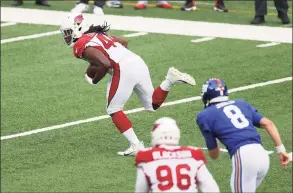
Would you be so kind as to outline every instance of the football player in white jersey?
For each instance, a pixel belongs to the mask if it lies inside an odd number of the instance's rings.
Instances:
[[[107,100],[106,111],[111,116],[112,120],[120,132],[126,137],[131,146],[125,151],[117,153],[122,156],[133,155],[140,149],[144,148],[143,144],[137,137],[133,129],[130,121],[123,111],[123,107],[130,97],[133,91],[135,92],[146,110],[150,111],[154,111],[159,108],[166,98],[171,87],[176,84],[184,83],[194,86],[195,82],[194,78],[187,74],[179,71],[173,67],[169,69],[165,80],[155,90],[152,84],[149,70],[143,59],[138,55],[127,49],[127,41],[107,34],[109,27],[107,24],[95,26],[87,22],[82,14],[78,13],[72,13],[63,23],[60,29],[63,35],[65,42],[70,46],[72,46],[75,57],[88,61],[90,65],[85,75],[87,81],[91,84],[96,84],[109,72],[110,78],[107,88]]]
[[[139,151],[136,156],[137,177],[136,179],[135,192],[198,192],[198,188],[202,192],[219,192],[219,188],[215,180],[206,167],[206,159],[201,149],[188,146],[179,146],[180,135],[180,131],[174,119],[163,117],[155,122],[152,132],[152,148],[149,148]]]

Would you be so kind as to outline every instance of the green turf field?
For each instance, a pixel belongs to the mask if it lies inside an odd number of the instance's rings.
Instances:
[[[133,192],[136,174],[133,157],[120,157],[115,154],[127,147],[127,142],[119,133],[110,119],[97,121],[12,139],[1,140],[1,192]],[[96,86],[89,85],[83,77],[88,64],[73,57],[72,50],[64,44],[60,34],[34,39],[1,44],[1,136],[9,135],[98,116],[105,115],[106,89],[107,77]],[[292,76],[292,44],[284,44],[263,48],[255,47],[266,42],[218,38],[214,40],[200,43],[191,43],[190,41],[199,37],[157,34],[149,34],[144,36],[129,38],[129,49],[140,55],[149,66],[154,86],[160,85],[169,67],[174,66],[193,75],[197,82],[197,86],[178,85],[171,90],[167,102],[191,97],[199,95],[202,83],[209,77],[221,77],[231,89],[253,84]],[[288,152],[292,152],[292,81],[276,84],[233,93],[230,98],[244,98],[276,123]],[[145,142],[146,146],[150,146],[150,129],[154,121],[163,116],[176,118],[181,129],[181,145],[205,146],[203,139],[195,123],[195,116],[203,107],[200,100],[171,106],[163,107],[156,113],[139,112],[128,115],[139,138]],[[277,153],[270,154],[271,161],[269,173],[257,192],[292,192],[292,162],[286,169],[282,169],[279,163]],[[230,192],[229,182],[231,171],[231,162],[227,153],[222,153],[219,160],[208,159],[208,167],[219,185],[221,192]],[[18,24],[1,28],[1,40],[21,36],[57,30],[57,26]],[[259,129],[264,147],[268,150],[275,150],[273,142],[264,130]],[[126,105],[125,110],[142,107],[134,94]],[[64,10],[72,6],[73,2],[52,2],[53,5]],[[231,13],[225,16],[228,23],[242,23]],[[116,35],[125,35],[134,32],[122,31],[111,31]],[[154,14],[157,9],[148,9],[144,14]],[[162,17],[158,11],[153,17]],[[33,2],[26,2],[26,6],[32,6]],[[166,17],[178,17],[168,13]],[[3,6],[12,2],[1,2]],[[218,22],[217,16],[213,21]],[[232,2],[226,4],[233,6]],[[113,12],[113,9],[106,9]]]

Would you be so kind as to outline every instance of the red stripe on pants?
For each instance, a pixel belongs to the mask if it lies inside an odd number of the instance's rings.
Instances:
[[[120,79],[120,68],[118,64],[114,64],[112,80],[111,79],[111,84],[108,97],[108,106],[115,95],[117,91],[119,85]]]
[[[235,192],[238,193],[240,193],[240,165],[238,156],[238,152],[235,153],[236,165],[236,183],[235,181],[236,185],[236,189]]]

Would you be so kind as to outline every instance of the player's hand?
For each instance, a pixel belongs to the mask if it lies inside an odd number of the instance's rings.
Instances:
[[[286,152],[282,152],[278,154],[279,158],[280,161],[283,168],[285,168],[290,161],[290,157],[288,153]]]

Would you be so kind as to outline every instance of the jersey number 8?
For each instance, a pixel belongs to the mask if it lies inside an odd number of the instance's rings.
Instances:
[[[234,105],[230,105],[223,108],[223,111],[230,120],[231,122],[236,128],[241,129],[249,126],[249,122],[242,113],[240,109],[236,106]]]
[[[172,171],[170,167],[166,165],[159,166],[156,171],[156,175],[158,180],[160,183],[158,186],[159,190],[161,191],[165,191],[170,190],[173,186],[177,184],[177,187],[181,190],[188,190],[191,184],[191,180],[189,174],[182,174],[182,171],[186,171],[189,172],[190,170],[190,166],[186,164],[181,164],[176,166],[176,181],[173,181],[172,175]]]

